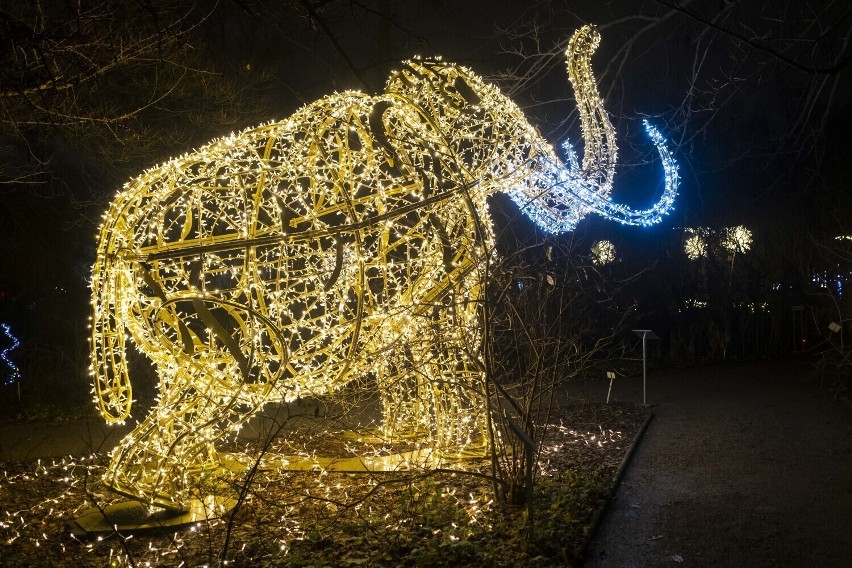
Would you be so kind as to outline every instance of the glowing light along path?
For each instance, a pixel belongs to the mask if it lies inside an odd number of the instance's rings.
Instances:
[[[166,508],[184,508],[194,482],[221,470],[215,442],[234,433],[268,402],[329,394],[354,381],[375,381],[383,403],[382,435],[390,439],[416,439],[445,456],[484,449],[488,440],[479,310],[485,265],[494,252],[494,235],[485,200],[493,193],[506,192],[548,232],[568,231],[591,210],[633,225],[653,223],[671,208],[678,182],[677,168],[657,130],[647,128],[663,160],[667,186],[659,203],[646,211],[633,211],[609,201],[616,160],[614,132],[596,88],[589,61],[600,37],[589,25],[577,31],[568,46],[568,67],[581,117],[585,150],[582,165],[570,151],[566,167],[513,102],[468,69],[440,60],[411,60],[391,76],[383,94],[337,93],[306,106],[287,119],[233,134],[150,170],[128,183],[104,216],[92,278],[92,369],[96,402],[107,422],[122,422],[129,416],[133,395],[124,351],[127,337],[156,364],[161,396],[149,415],[115,449],[104,481],[114,490]]]
[[[5,324],[0,324],[0,326],[5,334],[12,342],[11,347],[3,350],[0,354],[0,359],[11,369],[11,374],[4,379],[4,386],[10,385],[20,378],[20,374],[18,369],[14,363],[9,358],[9,353],[14,350],[19,346],[19,341],[12,333],[9,325],[4,323]]]

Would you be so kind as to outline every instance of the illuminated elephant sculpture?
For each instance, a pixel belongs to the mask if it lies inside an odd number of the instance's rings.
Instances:
[[[588,26],[576,31],[567,50],[568,68],[581,115],[585,152],[582,167],[569,149],[565,165],[514,104],[468,69],[438,60],[411,60],[391,76],[382,95],[342,92],[305,106],[288,119],[234,134],[150,170],[127,184],[104,216],[93,272],[92,369],[97,404],[108,423],[122,422],[129,416],[132,395],[125,357],[126,335],[154,362],[161,382],[159,400],[148,416],[114,449],[104,482],[115,491],[172,510],[186,506],[193,480],[220,465],[214,442],[238,429],[266,403],[327,394],[366,376],[376,381],[384,404],[383,432],[390,437],[416,437],[447,455],[484,442],[486,430],[479,307],[483,265],[494,250],[494,234],[487,215],[486,197],[504,191],[547,232],[569,231],[591,210],[630,224],[654,224],[672,205],[678,184],[677,167],[658,132],[647,126],[665,169],[665,189],[659,202],[648,211],[632,211],[608,199],[616,158],[614,134],[591,74],[590,57],[600,39],[596,29]]]

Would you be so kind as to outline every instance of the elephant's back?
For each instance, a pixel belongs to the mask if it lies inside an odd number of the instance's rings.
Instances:
[[[133,337],[149,354],[167,352],[217,362],[239,375],[234,359],[252,362],[265,356],[285,379],[299,377],[299,388],[318,394],[353,373],[352,355],[379,341],[375,323],[410,281],[425,273],[425,265],[435,258],[427,250],[432,230],[419,212],[423,186],[394,163],[374,131],[383,125],[381,100],[356,93],[341,93],[314,103],[281,122],[272,123],[225,138],[143,174],[129,185],[114,205],[117,233],[110,237],[121,242],[135,285],[128,287]],[[225,338],[210,337],[211,317]]]

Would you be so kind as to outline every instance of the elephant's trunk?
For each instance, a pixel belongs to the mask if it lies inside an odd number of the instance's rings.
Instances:
[[[584,155],[582,167],[578,164],[573,150],[567,146],[567,164],[559,160],[551,148],[544,141],[539,145],[537,156],[531,162],[534,173],[512,188],[508,194],[533,221],[546,232],[557,233],[573,230],[581,219],[590,211],[596,211],[606,217],[628,225],[648,225],[656,223],[672,208],[679,184],[678,167],[659,132],[645,120],[645,127],[663,161],[665,188],[658,202],[648,209],[637,210],[615,203],[609,198],[617,155],[614,131],[598,92],[592,72],[590,59],[601,37],[594,26],[585,26],[573,35],[566,53],[568,70],[580,114],[584,144]]]
[[[637,210],[615,203],[608,198],[612,184],[617,155],[614,130],[597,89],[590,60],[600,41],[600,34],[594,26],[587,25],[577,30],[570,40],[566,55],[569,76],[573,86],[581,119],[584,146],[583,171],[577,171],[576,163],[569,163],[567,189],[591,209],[609,218],[628,225],[648,225],[656,223],[672,208],[679,184],[678,167],[667,147],[661,134],[645,120],[644,125],[663,162],[665,187],[659,202],[647,209]]]
[[[654,205],[647,209],[637,210],[614,202],[605,196],[593,191],[584,191],[579,187],[578,196],[592,209],[606,217],[627,225],[640,225],[645,226],[660,222],[663,216],[672,209],[680,181],[677,164],[667,147],[664,139],[657,129],[646,120],[644,125],[661,158],[664,171],[664,189],[660,198]]]
[[[106,222],[101,231],[101,235],[92,277],[92,303],[91,370],[94,380],[95,399],[98,405],[100,413],[107,423],[121,423],[129,416],[132,400],[132,391],[127,369],[125,354],[125,330],[121,316],[118,312],[121,308],[122,296],[121,291],[124,286],[125,271],[117,269],[116,263],[121,262],[116,256],[111,236],[117,228]]]

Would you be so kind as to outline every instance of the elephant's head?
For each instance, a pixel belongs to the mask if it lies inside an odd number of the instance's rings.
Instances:
[[[540,148],[532,166],[537,170],[534,175],[526,177],[508,192],[512,200],[546,232],[557,233],[573,230],[581,219],[591,210],[627,225],[648,225],[656,223],[672,209],[679,183],[678,166],[668,149],[662,136],[648,121],[644,121],[645,128],[662,159],[664,171],[664,191],[656,204],[646,210],[635,210],[612,201],[609,197],[613,179],[617,151],[614,131],[597,89],[591,67],[590,59],[600,40],[600,35],[595,27],[586,25],[574,33],[566,52],[568,70],[580,114],[584,145],[584,156],[581,165],[569,143],[564,144],[565,161],[559,159],[549,147]]]
[[[600,35],[594,26],[584,26],[573,35],[566,51],[569,78],[572,82],[580,116],[584,146],[582,165],[570,145],[565,144],[565,159],[561,160],[551,146],[526,119],[522,111],[510,99],[469,69],[437,59],[407,61],[400,72],[393,73],[386,87],[393,101],[384,102],[380,114],[390,106],[396,110],[384,114],[385,124],[373,131],[380,133],[393,156],[393,163],[400,161],[422,177],[432,177],[432,185],[441,185],[449,180],[459,186],[474,183],[489,187],[483,192],[498,191],[507,192],[514,202],[544,230],[550,233],[570,232],[590,210],[626,224],[646,225],[658,222],[672,207],[679,183],[678,168],[658,131],[646,122],[645,127],[662,159],[665,173],[665,189],[657,204],[646,210],[632,210],[609,199],[617,157],[615,133],[597,89],[591,66],[591,57],[600,42]]]

